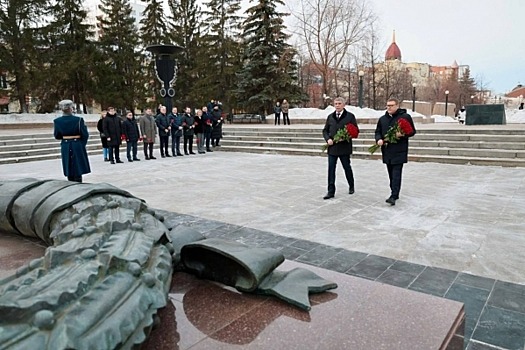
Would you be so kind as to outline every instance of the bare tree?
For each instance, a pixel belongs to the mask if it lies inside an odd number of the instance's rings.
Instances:
[[[322,90],[325,95],[330,95],[330,85],[336,74],[337,68],[342,66],[350,47],[359,43],[364,39],[369,29],[369,24],[373,17],[373,13],[366,0],[303,0],[298,10],[290,9],[292,14],[298,22],[299,34],[303,41],[305,49],[310,59],[322,76]]]

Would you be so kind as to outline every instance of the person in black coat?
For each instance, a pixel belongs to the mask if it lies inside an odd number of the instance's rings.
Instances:
[[[137,122],[134,117],[132,112],[128,111],[126,115],[126,119],[123,123],[123,133],[125,136],[127,148],[127,158],[129,162],[140,161],[140,160],[137,156],[137,146],[140,135],[138,126]]]
[[[122,121],[120,117],[118,117],[114,108],[115,107],[108,107],[108,112],[106,116],[103,120],[103,132],[105,135],[108,143],[109,151],[109,159],[111,164],[119,163],[123,163],[120,159],[119,151],[119,147],[121,143],[122,129]]]
[[[104,133],[103,132],[103,120],[106,116],[108,111],[104,110],[101,112],[101,116],[97,124],[97,130],[99,131],[103,152],[104,161],[109,161],[108,154],[109,153],[108,148],[107,139]]]
[[[180,151],[180,141],[183,134],[183,126],[182,128],[183,116],[179,115],[177,107],[173,107],[170,115],[168,116],[171,129],[172,145],[172,156],[184,156]]]
[[[184,146],[184,151],[185,155],[194,154],[193,149],[193,142],[195,123],[194,117],[191,114],[191,108],[186,106],[185,113],[183,116],[183,124]],[[189,153],[188,151],[189,148]]]
[[[167,157],[171,157],[168,151],[169,136],[171,133],[171,128],[170,124],[169,119],[166,113],[166,107],[161,105],[160,109],[160,113],[158,113],[155,119],[158,128],[160,141],[160,147],[161,157],[163,158]]]
[[[375,132],[375,138],[377,145],[381,146],[382,158],[384,164],[386,164],[389,177],[391,193],[390,197],[385,201],[391,205],[395,205],[396,200],[398,200],[401,186],[403,164],[408,162],[409,137],[416,135],[416,130],[412,119],[410,115],[406,113],[406,109],[399,109],[399,100],[392,98],[387,101],[387,110],[385,114],[379,118]],[[407,120],[412,127],[412,131],[407,134],[397,133],[397,143],[388,143],[384,140],[387,133],[390,128],[396,125],[401,118]]]
[[[344,169],[346,178],[349,186],[349,194],[355,193],[354,184],[354,180],[353,173],[350,162],[350,157],[352,153],[352,141],[343,141],[334,143],[334,138],[339,130],[345,128],[348,123],[352,124],[359,130],[355,116],[344,108],[345,102],[343,98],[338,97],[334,101],[334,106],[336,110],[328,116],[323,131],[323,136],[327,143],[328,147],[327,151],[328,155],[328,192],[322,199],[329,199],[334,197],[336,189],[335,183],[336,179],[336,170],[337,160],[339,159]]]
[[[210,147],[210,143],[212,132],[213,118],[212,111],[208,110],[206,106],[205,105],[202,109],[203,115],[202,114],[203,130],[203,136],[205,141],[206,151],[209,152],[213,152],[213,151]]]
[[[222,137],[222,130],[223,120],[222,113],[218,106],[215,106],[212,112],[212,121],[213,119],[211,136],[212,142],[212,146],[215,147],[219,147],[220,145],[220,140]]]
[[[74,103],[70,100],[64,100],[59,102],[59,107],[63,112],[63,116],[59,117],[54,120],[54,137],[61,141],[61,153],[63,172],[69,181],[82,182],[82,175],[90,172],[90,166],[86,148],[87,142],[89,134],[83,118],[72,115]]]

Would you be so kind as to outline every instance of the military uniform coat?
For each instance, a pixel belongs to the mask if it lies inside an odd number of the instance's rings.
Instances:
[[[387,113],[379,118],[375,132],[375,137],[376,143],[379,139],[383,139],[391,126],[395,125],[400,118],[406,119],[411,125],[413,129],[413,133],[404,136],[399,139],[397,143],[389,144],[384,144],[381,148],[383,164],[402,164],[408,162],[408,155],[409,137],[416,135],[416,130],[412,119],[410,115],[406,113],[406,109],[399,109],[391,116]]]
[[[323,136],[326,142],[327,141],[334,138],[338,130],[344,128],[349,123],[353,124],[359,130],[355,116],[351,113],[344,109],[343,110],[340,117],[337,121],[336,110],[328,116],[325,125],[323,129]],[[352,139],[350,142],[344,141],[336,143],[328,147],[327,153],[334,156],[351,155],[352,153]]]
[[[88,131],[83,119],[79,117],[71,115],[65,115],[54,120],[54,137],[59,140],[61,140],[61,153],[63,172],[64,176],[69,177],[79,177],[84,174],[90,173],[90,166],[86,148],[87,141],[89,137]],[[80,138],[74,139],[64,139],[65,136],[80,136]]]

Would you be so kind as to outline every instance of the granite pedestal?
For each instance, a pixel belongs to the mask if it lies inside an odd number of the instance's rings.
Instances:
[[[290,261],[286,261],[278,269],[288,270],[297,267],[305,267],[338,284],[335,290],[311,296],[312,311],[306,312],[282,302],[274,298],[240,293],[232,288],[196,278],[186,273],[175,273],[169,297],[171,302],[160,314],[161,320],[159,328],[153,331],[143,349],[344,349],[463,349],[464,308],[462,303],[436,297]]]

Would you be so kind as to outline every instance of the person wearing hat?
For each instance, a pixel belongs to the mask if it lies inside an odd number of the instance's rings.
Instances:
[[[74,102],[70,100],[63,100],[59,102],[59,107],[63,114],[61,117],[54,119],[54,135],[55,139],[61,140],[61,153],[63,172],[69,181],[82,182],[82,175],[90,173],[90,166],[86,148],[88,138],[89,134],[83,118],[73,115]]]

